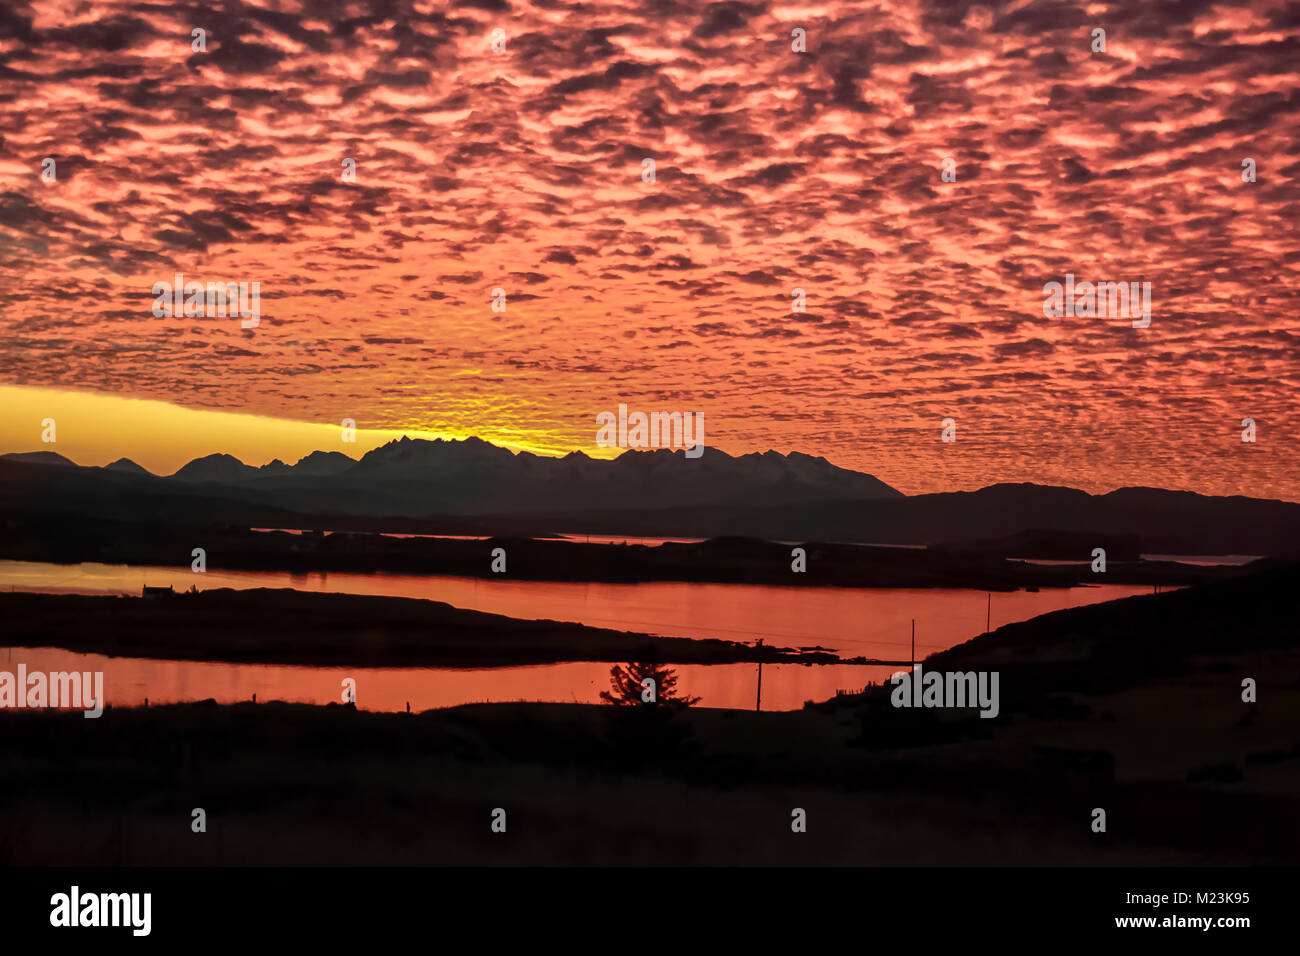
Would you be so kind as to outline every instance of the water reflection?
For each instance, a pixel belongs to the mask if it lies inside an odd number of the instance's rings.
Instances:
[[[607,661],[482,669],[299,667],[293,666],[159,660],[84,654],[53,648],[5,648],[0,648],[0,669],[15,673],[20,662],[30,671],[103,671],[106,703],[111,707],[213,699],[221,703],[280,700],[316,704],[344,701],[343,678],[355,679],[358,709],[380,711],[422,710],[482,702],[529,701],[601,703],[600,693],[610,688],[610,665]],[[800,709],[805,701],[830,698],[840,689],[858,690],[869,681],[887,680],[894,668],[839,666],[763,665],[762,710]],[[700,698],[697,706],[752,709],[756,706],[757,664],[672,665],[677,677],[676,694]]]
[[[61,592],[139,594],[142,584],[189,589],[268,587],[433,599],[459,607],[529,619],[550,619],[674,637],[710,637],[795,647],[821,646],[843,655],[896,660],[909,658],[910,626],[915,619],[918,657],[949,647],[984,632],[987,612],[993,628],[1055,610],[1141,593],[1147,588],[1116,585],[996,594],[967,590],[908,589],[866,590],[656,582],[633,584],[537,582],[385,574],[256,572],[211,570],[199,576],[186,568],[0,561],[0,588]],[[415,710],[486,701],[531,700],[597,703],[609,684],[609,661],[479,669],[388,668],[374,669],[304,667],[110,658],[51,649],[0,651],[21,657],[32,670],[104,670],[108,702],[123,705],[214,698],[221,702],[276,699],[316,703],[341,700],[343,677],[357,678],[357,707],[400,712],[408,703]],[[762,709],[791,709],[890,677],[894,667],[763,665]],[[754,708],[757,688],[757,664],[676,665],[680,694],[699,697],[705,707]]]
[[[843,655],[895,660],[908,656],[911,621],[916,620],[917,652],[925,655],[984,633],[987,611],[991,628],[1057,610],[1151,591],[1147,587],[1115,585],[993,594],[990,607],[986,592],[966,589],[852,589],[671,582],[624,584],[589,582],[542,582],[392,574],[252,572],[211,570],[201,576],[187,569],[84,563],[75,566],[0,560],[0,588],[88,593],[140,594],[141,585],[170,585],[182,591],[197,583],[200,589],[265,587],[432,599],[458,607],[529,619],[549,619],[666,636],[764,641],[783,646],[821,646]]]

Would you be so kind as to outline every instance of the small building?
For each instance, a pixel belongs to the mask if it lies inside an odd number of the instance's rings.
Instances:
[[[146,585],[142,587],[142,598],[148,600],[159,599],[174,596],[174,591],[171,586],[161,587],[151,587]]]

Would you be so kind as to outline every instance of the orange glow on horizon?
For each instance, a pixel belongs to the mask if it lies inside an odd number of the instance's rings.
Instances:
[[[187,408],[158,401],[126,398],[82,392],[0,385],[0,453],[43,451],[58,453],[81,465],[102,466],[124,457],[158,475],[169,475],[193,459],[216,453],[230,454],[249,465],[260,466],[278,458],[290,465],[314,451],[337,451],[356,459],[380,445],[404,436],[427,439],[462,439],[472,436],[452,431],[441,432],[355,427],[355,442],[344,441],[342,424],[311,423],[212,410]],[[509,442],[481,432],[476,436],[513,450],[555,455],[554,449]],[[55,443],[43,443],[44,420],[54,419]],[[594,448],[586,450],[595,457],[608,457],[612,449]]]

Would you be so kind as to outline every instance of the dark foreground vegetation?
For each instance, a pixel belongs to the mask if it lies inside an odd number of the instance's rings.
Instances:
[[[788,713],[553,704],[476,705],[413,715],[357,712],[348,706],[206,703],[110,711],[96,721],[75,713],[0,711],[0,863],[13,864],[1081,864],[1295,864],[1300,854],[1300,632],[1294,607],[1300,573],[1294,566],[1180,591],[1058,612],[1001,630],[928,659],[927,669],[997,669],[1001,675],[1001,714],[990,721],[972,711],[893,709],[888,686]],[[791,832],[793,809],[807,811],[807,833]],[[207,833],[191,832],[193,809],[206,811]],[[1257,681],[1257,703],[1241,700],[1245,678]],[[506,810],[506,833],[491,828],[495,808]],[[1091,829],[1096,807],[1106,811],[1106,833]]]

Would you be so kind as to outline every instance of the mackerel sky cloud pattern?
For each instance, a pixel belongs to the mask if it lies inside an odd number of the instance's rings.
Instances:
[[[704,412],[709,444],[731,453],[799,450],[872,473],[909,494],[1029,480],[1104,491],[1127,483],[1300,500],[1300,427],[1295,423],[1300,269],[1300,7],[1283,3],[581,3],[490,0],[460,5],[397,1],[366,3],[5,3],[0,16],[0,382],[91,390],[294,419],[470,434],[547,451],[595,450],[595,413],[618,404]],[[226,318],[154,318],[151,286],[178,273],[202,281],[260,281],[262,318],[254,330]],[[1152,325],[1135,330],[1125,318],[1043,318],[1044,282],[1079,279],[1152,282]],[[940,443],[940,420],[956,419],[958,443]],[[1258,443],[1240,442],[1243,417],[1257,420]],[[792,289],[806,290],[807,313],[790,312]],[[791,52],[793,28],[807,30],[807,53]],[[57,182],[40,181],[43,158],[57,160]],[[191,51],[192,29],[207,30],[207,53]],[[1091,52],[1093,28],[1106,29],[1107,53]],[[509,295],[504,315],[489,308],[496,287]],[[356,159],[357,182],[342,182],[342,160]],[[1241,181],[1245,157],[1257,162],[1258,182]],[[656,182],[642,182],[642,159],[655,159]],[[504,54],[489,45],[496,27],[508,37]],[[950,156],[957,182],[939,178]]]

